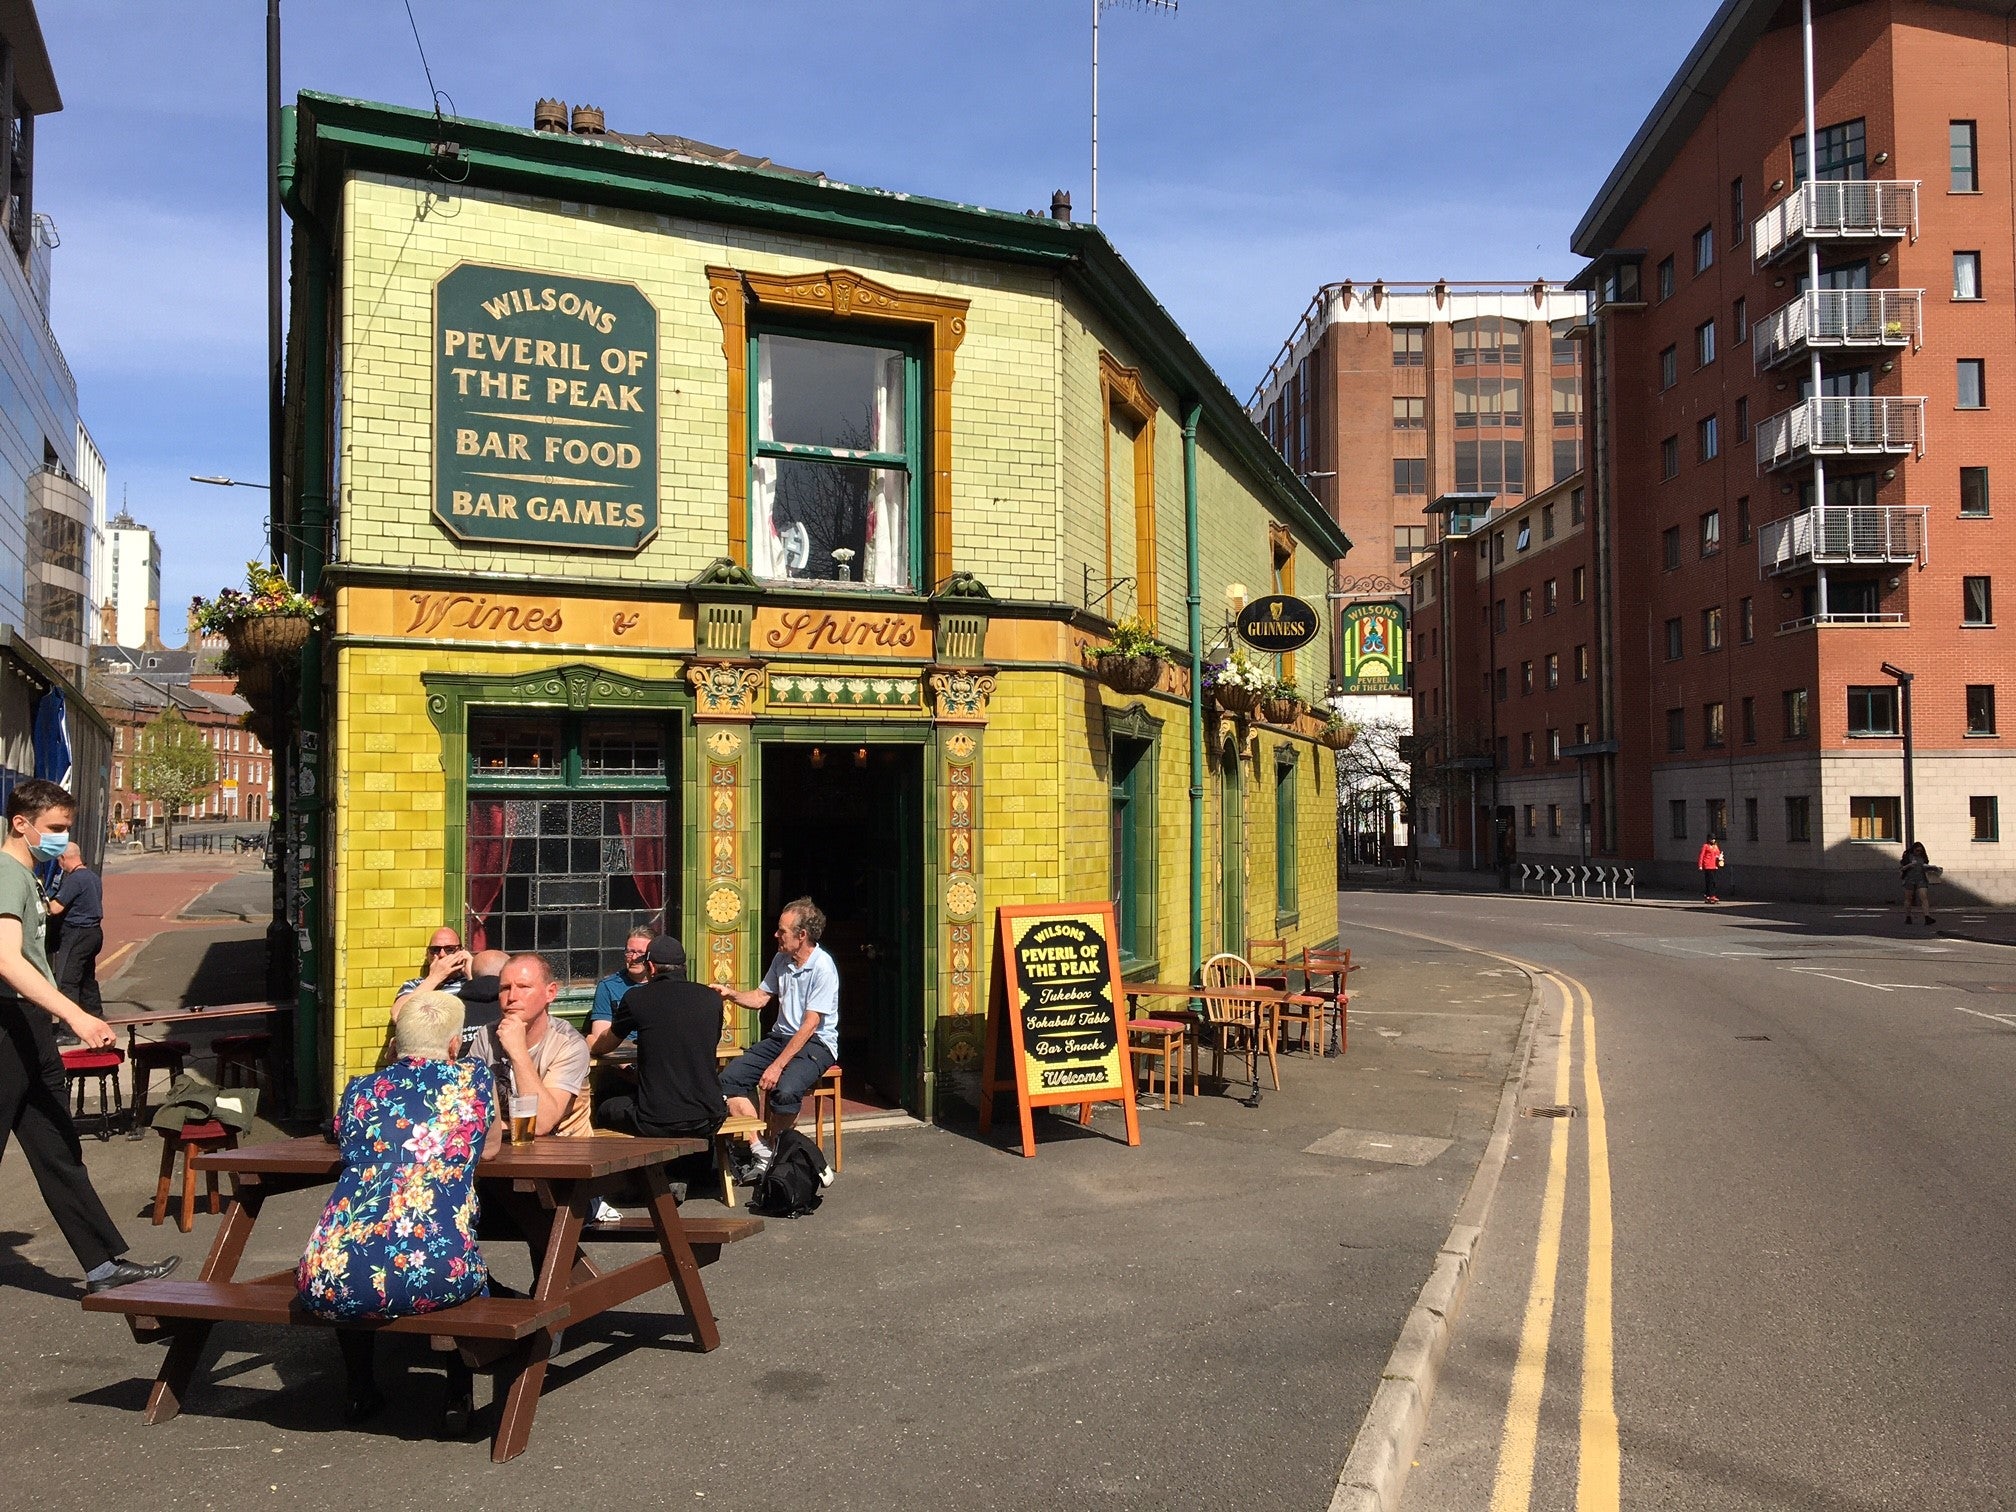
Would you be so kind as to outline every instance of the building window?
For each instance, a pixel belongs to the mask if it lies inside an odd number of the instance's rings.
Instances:
[[[1542,611],[1544,615],[1553,615],[1558,609],[1558,579],[1548,578],[1542,584]]]
[[[1525,732],[1521,738],[1522,762],[1523,767],[1530,768],[1536,766],[1536,748],[1534,735],[1530,732]]]
[[[1727,800],[1722,798],[1709,798],[1704,801],[1704,838],[1723,840],[1728,839],[1727,812]]]
[[[1393,366],[1398,367],[1419,367],[1425,364],[1426,327],[1419,325],[1396,325],[1391,328],[1392,336]]]
[[[1680,659],[1684,655],[1683,622],[1678,616],[1666,620],[1664,624],[1665,648],[1666,659],[1670,661]]]
[[[1745,207],[1744,179],[1739,176],[1731,180],[1730,197],[1732,224],[1732,244],[1740,246],[1748,231]]]
[[[1571,595],[1573,603],[1580,604],[1586,600],[1587,568],[1582,566],[1576,566],[1571,573]]]
[[[1530,519],[1525,519],[1520,522],[1517,529],[1515,545],[1515,550],[1522,553],[1530,548],[1531,542],[1532,523]]]
[[[1965,576],[1963,580],[1963,624],[1971,626],[1993,626],[1992,604],[1992,579],[1986,576]]]
[[[1670,436],[1661,441],[1661,480],[1669,480],[1677,476],[1679,469],[1679,445],[1677,436]]]
[[[1495,601],[1494,610],[1495,629],[1502,634],[1507,630],[1506,602],[1503,598]]]
[[[1496,698],[1498,702],[1506,702],[1509,696],[1508,685],[1508,669],[1504,667],[1495,668]]]
[[[1427,458],[1396,458],[1393,462],[1393,490],[1396,495],[1425,495],[1427,491]]]
[[[1588,681],[1590,673],[1590,661],[1588,648],[1585,643],[1575,646],[1574,654],[1575,680],[1579,683]]]
[[[1732,309],[1732,343],[1741,346],[1748,341],[1750,330],[1747,311],[1747,298],[1739,297],[1734,301]]]
[[[1999,842],[1999,799],[1995,796],[1974,796],[1969,799],[1971,839],[1977,842]]]
[[[1866,685],[1847,687],[1847,734],[1865,736],[1895,736],[1898,732],[1898,704],[1895,687],[1888,685]]]
[[[1452,331],[1455,366],[1521,366],[1523,362],[1523,324],[1498,316],[1454,321]]]
[[[1789,796],[1784,799],[1786,838],[1787,842],[1798,843],[1811,841],[1809,796]]]
[[[1721,545],[1720,510],[1709,510],[1699,517],[1699,553],[1704,558],[1713,556],[1719,553]]]
[[[1521,661],[1521,681],[1522,695],[1531,695],[1534,690],[1534,663],[1529,659]]]
[[[1525,450],[1523,442],[1518,440],[1466,440],[1454,442],[1455,479],[1457,491],[1521,495],[1525,493]]]
[[[1737,539],[1739,543],[1749,543],[1752,533],[1750,502],[1748,496],[1741,496],[1737,501]]]
[[[1685,737],[1684,708],[1671,708],[1666,711],[1666,749],[1670,752],[1684,751],[1686,743]]]
[[[1739,445],[1749,440],[1750,436],[1749,405],[1747,397],[1739,397],[1735,402],[1734,410],[1735,422],[1735,438]]]
[[[1541,521],[1541,534],[1543,542],[1554,539],[1556,531],[1554,505],[1543,505],[1540,513]]]
[[[1822,128],[1816,133],[1817,179],[1824,181],[1858,181],[1866,178],[1866,141],[1864,120],[1858,119]],[[1792,137],[1793,182],[1796,187],[1807,180],[1805,134]]]
[[[1959,470],[1960,486],[1960,512],[1963,516],[1986,517],[1990,515],[1989,469],[1985,467],[1964,467]]]
[[[1497,564],[1504,564],[1506,557],[1506,538],[1503,529],[1493,534],[1491,545],[1492,561]],[[1499,612],[1500,629],[1504,629],[1503,601],[1500,601]]]
[[[1453,385],[1453,420],[1457,429],[1498,428],[1518,429],[1523,426],[1523,379],[1494,376],[1455,378]]]
[[[1560,658],[1558,653],[1546,653],[1544,664],[1545,686],[1550,691],[1560,687]]]
[[[1782,696],[1782,705],[1785,738],[1802,738],[1807,735],[1809,726],[1809,695],[1806,689],[1785,690]]]
[[[1557,437],[1552,443],[1553,467],[1553,481],[1558,483],[1581,469],[1581,443],[1579,439]]]
[[[1954,251],[1952,297],[1956,301],[1979,301],[1982,297],[1981,270],[1981,255],[1978,250]]]
[[[1561,812],[1559,803],[1549,803],[1548,808],[1548,833],[1550,837],[1559,837],[1561,833]]]
[[[1744,799],[1747,842],[1756,843],[1759,839],[1759,801],[1754,797]]]
[[[1109,750],[1110,852],[1111,894],[1115,910],[1116,930],[1123,962],[1144,962],[1156,959],[1157,831],[1155,820],[1154,744],[1148,739],[1113,734]]]
[[[1723,644],[1723,610],[1718,606],[1704,609],[1702,613],[1702,645],[1704,651],[1719,651]]]
[[[1748,596],[1739,600],[1739,639],[1741,644],[1751,644],[1754,640],[1754,600]]]
[[[1662,556],[1664,568],[1668,570],[1678,569],[1681,561],[1681,550],[1680,529],[1677,525],[1665,529],[1662,533]]]
[[[1683,799],[1669,800],[1669,827],[1671,839],[1682,840],[1687,839],[1687,802]]]
[[[1754,697],[1745,696],[1740,700],[1739,709],[1742,741],[1746,744],[1753,744],[1757,741]]]
[[[1716,356],[1716,336],[1715,321],[1711,318],[1695,328],[1696,357],[1697,367],[1705,366],[1713,363]]]
[[[1714,237],[1712,225],[1702,227],[1692,238],[1693,258],[1693,272],[1698,275],[1708,270],[1714,263]]]
[[[1546,731],[1546,738],[1547,758],[1550,764],[1560,762],[1562,755],[1560,733],[1558,729],[1551,728]]]
[[[1657,265],[1656,276],[1657,297],[1662,302],[1672,297],[1675,284],[1675,265],[1673,257],[1669,255]]]
[[[1969,120],[1949,122],[1949,191],[1956,193],[1974,193],[1979,191],[1976,123]]]
[[[1995,688],[1994,684],[1968,684],[1965,689],[1967,734],[1975,736],[1995,735],[1996,731]]]
[[[1958,359],[1956,365],[1956,407],[1963,409],[1980,409],[1986,407],[1985,381],[1985,360],[1977,359]]]
[[[1719,429],[1717,417],[1712,414],[1697,422],[1697,437],[1698,459],[1703,462],[1715,459],[1719,454]]]
[[[1394,527],[1394,556],[1396,561],[1402,563],[1410,562],[1427,550],[1427,527],[1423,525],[1403,525]]]
[[[1858,842],[1895,842],[1899,837],[1901,802],[1896,796],[1851,796],[1849,800],[1849,839]]]
[[[1570,492],[1570,511],[1569,522],[1571,526],[1578,526],[1583,523],[1585,502],[1583,489],[1577,488]]]
[[[1299,887],[1296,764],[1292,759],[1277,760],[1275,768],[1276,788],[1276,910],[1278,922],[1287,922],[1299,914]]]
[[[1394,396],[1393,401],[1393,424],[1395,429],[1410,430],[1425,429],[1425,398],[1420,396]]]
[[[1703,705],[1703,742],[1705,747],[1720,748],[1726,744],[1725,704],[1718,702],[1708,702]]]
[[[921,474],[915,418],[921,363],[905,348],[763,332],[755,337],[758,380],[752,387],[754,453],[751,464],[751,571],[759,578],[782,581],[842,582],[907,592],[916,586],[922,522],[916,483]]]
[[[1523,817],[1524,833],[1530,837],[1536,835],[1536,806],[1532,804],[1525,804],[1523,810]]]
[[[1533,591],[1529,588],[1519,590],[1519,613],[1520,623],[1525,624],[1531,623],[1533,618],[1534,600]]]
[[[1677,344],[1662,350],[1659,355],[1660,388],[1669,389],[1677,384]]]
[[[1556,428],[1571,428],[1581,425],[1583,396],[1580,377],[1572,372],[1565,375],[1558,372],[1550,379],[1553,420]]]

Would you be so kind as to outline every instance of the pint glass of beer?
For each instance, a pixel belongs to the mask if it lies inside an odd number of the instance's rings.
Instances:
[[[538,1106],[537,1096],[512,1096],[509,1101],[509,1116],[506,1128],[506,1139],[513,1143],[526,1143],[535,1137]]]

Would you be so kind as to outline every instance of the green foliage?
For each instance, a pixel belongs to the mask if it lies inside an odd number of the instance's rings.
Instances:
[[[325,608],[317,597],[296,592],[276,568],[254,561],[247,563],[247,590],[225,588],[213,599],[192,599],[192,624],[199,633],[216,635],[250,619],[272,616],[289,616],[317,620]]]
[[[1166,660],[1173,659],[1173,653],[1136,617],[1125,617],[1116,623],[1109,645],[1099,650],[1098,655],[1128,658],[1139,656],[1155,656]]]
[[[140,731],[136,751],[129,768],[129,786],[142,797],[162,805],[167,814],[166,839],[172,843],[174,821],[181,807],[207,790],[216,780],[217,762],[200,729],[171,706]]]

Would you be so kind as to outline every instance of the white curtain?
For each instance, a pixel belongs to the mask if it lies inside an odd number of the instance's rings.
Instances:
[[[773,520],[777,494],[778,468],[775,459],[755,457],[751,471],[750,523],[750,571],[758,579],[780,579],[789,576],[784,548]],[[758,340],[758,437],[772,438],[774,425],[772,372],[768,343]]]
[[[876,469],[871,487],[868,540],[862,581],[877,588],[904,589],[910,587],[909,534],[909,477],[899,469]],[[906,362],[902,353],[889,353],[879,365],[875,397],[876,413],[874,449],[886,453],[903,451]]]

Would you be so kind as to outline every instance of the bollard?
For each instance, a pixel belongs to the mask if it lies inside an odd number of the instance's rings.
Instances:
[[[1623,868],[1623,882],[1630,890],[1631,898],[1635,903],[1635,868]]]

